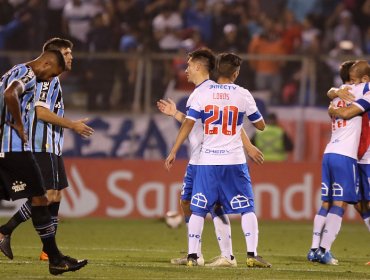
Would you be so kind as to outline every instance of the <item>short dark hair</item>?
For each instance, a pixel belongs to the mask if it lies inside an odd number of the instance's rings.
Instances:
[[[219,76],[230,78],[233,74],[235,71],[239,70],[240,66],[241,66],[242,60],[240,57],[235,54],[231,53],[222,53],[218,55],[217,60],[217,66],[216,68],[218,76],[221,77]]]
[[[340,77],[343,83],[349,82],[350,80],[350,74],[349,76],[350,69],[355,63],[357,61],[351,60],[343,62],[340,66],[339,71],[339,73]]]
[[[54,38],[52,38],[46,41],[43,46],[43,51],[58,50],[62,49],[63,48],[68,48],[72,49],[73,47],[73,43],[69,40],[56,37]]]
[[[65,61],[63,54],[58,50],[48,50],[43,52],[45,53],[43,54],[49,55],[47,54],[51,54],[55,56],[57,61],[58,66],[59,66],[64,72],[66,68]]]
[[[214,70],[215,66],[215,59],[216,61],[215,55],[210,49],[206,48],[200,48],[188,54],[188,58],[190,58],[193,60],[197,60],[203,62],[207,68],[209,73],[210,73]]]

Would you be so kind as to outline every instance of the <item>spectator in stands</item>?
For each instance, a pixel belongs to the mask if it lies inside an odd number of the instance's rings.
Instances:
[[[362,39],[361,32],[358,26],[354,24],[351,12],[347,10],[345,10],[340,13],[339,18],[339,22],[338,23],[331,32],[327,32],[326,36],[329,38],[329,42],[333,42],[328,46],[334,48],[341,42],[345,40],[353,42],[355,48],[362,48]],[[330,34],[332,36],[330,39]]]
[[[48,28],[46,33],[47,33],[46,37],[48,38],[55,37],[60,37],[63,35],[62,30],[62,17],[64,6],[66,5],[67,1],[68,0],[48,0],[47,3],[47,24]]]
[[[194,2],[194,4],[189,8],[185,10],[183,15],[186,28],[191,28],[199,30],[203,41],[207,44],[211,43],[212,36],[214,36],[212,28],[212,15],[207,9],[206,0],[199,0]]]
[[[90,1],[74,0],[68,0],[67,4],[64,7],[62,17],[62,29],[64,33],[68,37],[74,42],[74,50],[87,50],[87,36],[89,32],[91,27],[90,23],[94,16],[102,12],[101,6],[94,3]]]
[[[161,8],[161,12],[156,16],[154,18],[152,24],[154,37],[158,44],[161,51],[171,52],[175,52],[179,47],[181,40],[181,33],[183,26],[182,18],[178,12],[170,5],[163,5]]]
[[[361,56],[362,54],[362,50],[353,43],[352,41],[348,40],[343,40],[338,43],[336,47],[329,52],[329,58],[327,62],[327,63],[331,70],[333,74],[334,78],[334,86],[336,87],[340,87],[343,83],[343,82],[339,74],[340,65],[341,65],[343,61],[343,57],[357,56]]]
[[[94,58],[92,55],[87,61],[87,65],[85,73],[86,77],[86,82],[85,84],[88,92],[87,99],[88,100],[87,105],[89,111],[100,110],[110,110],[110,100],[114,79],[115,62],[111,59]],[[112,51],[112,34],[110,26],[110,20],[108,14],[99,13],[92,18],[90,30],[87,35],[87,41],[86,41],[89,53]]]
[[[287,160],[290,152],[293,151],[294,146],[292,141],[289,136],[285,131],[278,123],[277,115],[273,113],[270,113],[267,118],[266,126],[264,131],[256,131],[256,134],[252,138],[252,143],[264,154],[264,158],[265,162],[269,161],[274,162],[278,162]]]
[[[216,49],[221,52],[226,52],[239,53],[244,52],[247,46],[244,43],[244,39],[240,34],[238,28],[235,24],[229,23],[223,27],[222,37],[217,40],[218,42],[218,46]]]
[[[260,58],[255,60],[251,60],[250,63],[251,67],[255,70],[255,85],[257,90],[267,90],[271,92],[271,100],[272,104],[278,104],[280,101],[280,93],[282,86],[282,81],[281,68],[283,64],[283,61],[275,60],[272,58]],[[276,21],[266,18],[264,20],[264,32],[253,37],[248,49],[248,54],[267,55],[276,56],[285,54],[282,38],[275,28]]]

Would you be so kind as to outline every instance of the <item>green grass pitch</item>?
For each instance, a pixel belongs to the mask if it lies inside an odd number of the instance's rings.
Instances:
[[[41,244],[30,222],[23,224],[13,233],[12,246],[15,258],[11,261],[1,254],[0,259],[0,279],[136,279],[290,279],[370,279],[370,267],[364,264],[370,260],[370,235],[363,224],[343,222],[341,231],[331,250],[339,260],[340,266],[330,266],[307,262],[305,258],[311,242],[312,222],[260,222],[259,248],[258,253],[271,263],[273,267],[269,269],[251,269],[245,266],[245,243],[239,220],[232,220],[233,248],[238,264],[238,268],[219,268],[174,266],[168,261],[172,258],[183,256],[187,247],[184,224],[180,229],[170,229],[160,220],[92,219],[62,219],[58,229],[57,240],[63,253],[76,257],[89,259],[89,265],[77,272],[66,273],[60,276],[53,276],[48,273],[47,263],[38,260]],[[219,254],[218,245],[215,236],[212,221],[207,218],[203,234],[203,251],[206,261]],[[5,222],[5,218],[1,218],[0,223]]]

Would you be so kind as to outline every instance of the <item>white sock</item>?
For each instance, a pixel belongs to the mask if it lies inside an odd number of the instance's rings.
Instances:
[[[318,214],[316,214],[314,219],[313,228],[312,243],[311,248],[318,248],[320,244],[322,232],[325,225],[326,217]]]
[[[342,221],[342,217],[344,213],[344,210],[340,207],[336,206],[332,206],[329,211],[328,215],[327,215],[324,229],[322,235],[320,246],[326,249],[326,251],[330,251],[331,247],[337,236],[340,230]]]
[[[189,221],[188,228],[188,254],[194,254],[196,253],[199,257],[199,251],[201,236],[203,228],[204,222],[204,218],[196,215],[192,214]]]
[[[229,259],[231,259],[231,255],[233,255],[232,249],[231,234],[231,230],[230,221],[227,215],[223,215],[221,216],[217,216],[213,218],[215,229],[216,236],[218,241],[221,253],[221,255],[228,258]]]
[[[369,231],[370,231],[370,217],[366,217],[368,218],[363,219],[364,222]]]
[[[242,227],[246,241],[247,248],[247,252],[254,252],[255,256],[257,256],[258,236],[258,223],[257,218],[254,212],[250,212],[243,215],[242,214],[241,221]]]

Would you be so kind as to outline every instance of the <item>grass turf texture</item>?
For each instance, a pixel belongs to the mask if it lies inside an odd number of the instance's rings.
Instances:
[[[238,268],[219,268],[175,266],[169,263],[171,258],[184,256],[186,247],[185,225],[178,229],[170,229],[160,220],[91,219],[90,219],[62,219],[58,228],[57,240],[63,253],[78,258],[88,258],[89,264],[78,272],[70,272],[56,278],[48,273],[47,262],[42,262],[38,260],[41,244],[30,222],[23,224],[13,233],[12,244],[14,260],[9,260],[1,254],[0,259],[0,279],[160,279],[370,279],[370,266],[363,265],[370,260],[370,234],[362,223],[343,223],[341,231],[331,250],[339,260],[340,266],[333,266],[323,265],[306,261],[306,257],[311,241],[312,222],[260,222],[259,253],[274,266],[270,269],[255,269],[247,268],[245,262],[246,258],[244,237],[241,231],[239,220],[232,220],[233,246],[235,256],[238,262]],[[215,236],[212,221],[207,219],[203,234],[203,251],[206,261],[219,254],[218,246]],[[4,223],[5,219],[1,217],[0,222]]]

